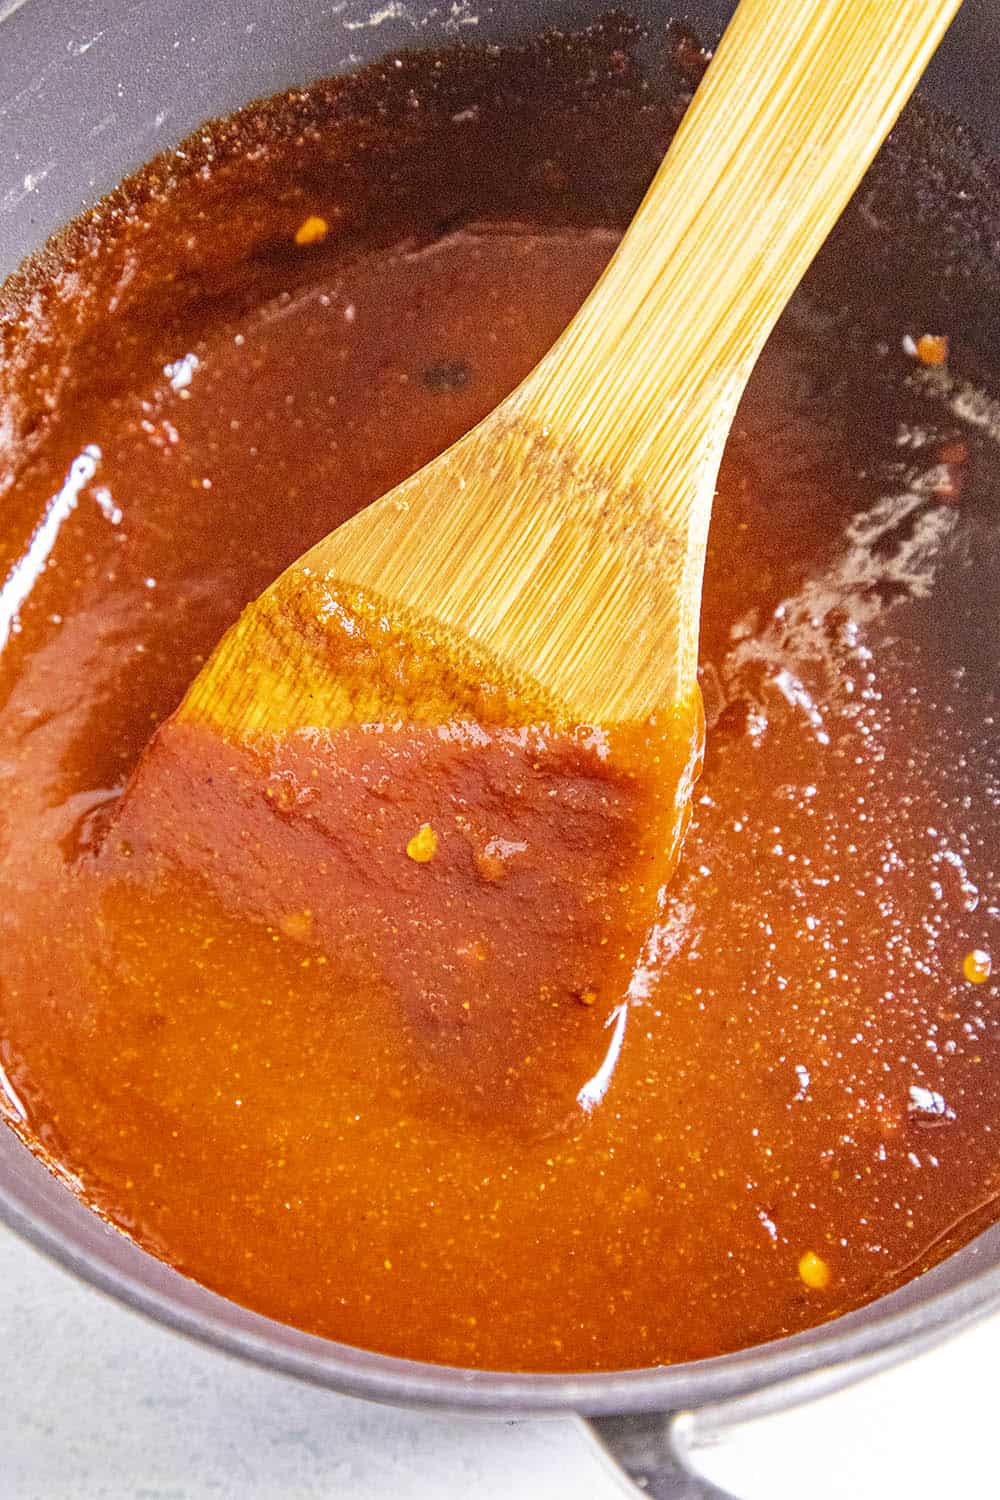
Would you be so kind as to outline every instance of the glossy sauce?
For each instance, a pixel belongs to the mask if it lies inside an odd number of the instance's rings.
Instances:
[[[258,110],[162,163],[61,249],[9,303],[0,679],[0,1081],[7,1120],[107,1218],[186,1273],[256,1309],[326,1335],[398,1355],[489,1367],[560,1370],[638,1366],[707,1356],[802,1328],[871,1299],[931,1263],[995,1217],[999,1061],[990,955],[998,953],[996,720],[993,438],[955,414],[950,376],[925,386],[873,336],[855,351],[802,299],[770,344],[737,421],[713,518],[701,640],[709,748],[679,871],[661,894],[655,734],[621,741],[534,725],[376,726],[247,750],[184,727],[163,733],[123,806],[119,795],[148,742],[238,611],[305,547],[438,451],[496,403],[550,343],[594,281],[679,112],[640,87],[626,40],[610,34],[517,57],[405,65],[402,77],[323,87]]]

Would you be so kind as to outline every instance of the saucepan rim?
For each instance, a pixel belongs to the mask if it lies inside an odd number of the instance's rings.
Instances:
[[[973,1270],[955,1286],[913,1299],[911,1282],[909,1305],[892,1308],[893,1293],[860,1310],[791,1336],[718,1357],[668,1366],[568,1374],[492,1371],[415,1361],[374,1352],[306,1333],[245,1308],[209,1290],[161,1262],[109,1225],[46,1171],[51,1190],[41,1208],[15,1186],[0,1182],[0,1221],[76,1276],[142,1314],[196,1341],[304,1381],[350,1395],[395,1405],[501,1415],[538,1415],[572,1412],[589,1416],[686,1409],[772,1387],[821,1370],[839,1371],[841,1382],[862,1374],[867,1363],[889,1353],[901,1358],[919,1346],[932,1343],[1000,1307],[1000,1263]],[[58,1222],[59,1208],[49,1200],[64,1196],[90,1220],[100,1239],[90,1248]],[[975,1263],[988,1232],[956,1254]],[[135,1269],[114,1264],[124,1253]],[[31,1155],[15,1137],[15,1149]],[[46,1172],[34,1158],[30,1167]]]

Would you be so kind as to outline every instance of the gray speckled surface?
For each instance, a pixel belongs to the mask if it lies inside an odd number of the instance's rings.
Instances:
[[[317,1390],[224,1357],[163,1330],[79,1283],[5,1230],[0,1230],[0,1339],[3,1389],[0,1398],[0,1497],[4,1500],[329,1500],[427,1500],[453,1496],[469,1500],[571,1500],[590,1500],[623,1493],[606,1471],[583,1427],[571,1420],[513,1423],[438,1417],[383,1408]]]

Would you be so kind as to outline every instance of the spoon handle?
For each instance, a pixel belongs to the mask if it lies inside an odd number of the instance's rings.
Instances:
[[[216,680],[240,678],[233,662],[248,663],[242,697],[274,706],[284,662],[309,628],[305,574],[365,588],[413,622],[432,622],[440,658],[465,661],[470,642],[523,713],[570,722],[628,723],[671,710],[690,745],[697,721],[696,663],[705,545],[719,459],[740,393],[767,335],[913,88],[961,0],[743,0],[629,232],[594,292],[554,348],[514,394],[448,452],[318,545],[295,574],[276,585],[214,666]],[[299,675],[309,690],[285,698],[329,724],[359,711],[357,701],[318,700],[316,683],[332,679],[319,650],[306,678],[299,647]],[[426,688],[421,711],[431,719],[445,710]],[[210,703],[214,690],[209,671],[191,693]],[[376,687],[366,713],[383,702]]]
[[[584,480],[578,495],[613,493],[615,526],[640,539],[656,538],[657,578],[650,612],[665,643],[655,692],[682,702],[695,678],[705,549],[718,466],[740,394],[771,329],[846,204],[919,79],[962,0],[742,0],[622,245],[580,313],[510,402],[524,429],[555,435]],[[650,673],[649,652],[632,651],[622,700],[636,698]],[[600,603],[611,635],[619,629],[610,598]]]
[[[719,455],[705,452],[706,443],[721,447],[739,395],[774,323],[846,204],[919,79],[962,0],[742,0],[635,219],[595,291],[524,390],[526,414],[569,437],[591,464],[660,491],[667,506],[680,505],[679,526],[692,497],[687,478],[697,473],[707,514]]]

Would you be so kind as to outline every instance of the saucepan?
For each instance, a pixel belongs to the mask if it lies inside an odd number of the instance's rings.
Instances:
[[[0,0],[0,280],[49,235],[128,173],[214,115],[289,86],[357,68],[401,48],[498,44],[593,23],[607,10],[608,0],[286,0],[159,0]],[[432,1366],[374,1354],[312,1336],[247,1311],[184,1278],[105,1225],[0,1125],[0,1215],[9,1225],[89,1282],[177,1330],[249,1360],[340,1391],[393,1403],[507,1415],[573,1412],[596,1418],[679,1412],[750,1395],[766,1404],[800,1399],[908,1354],[1000,1306],[1000,1224],[931,1270],[869,1306],[804,1333],[731,1355],[672,1367],[574,1375],[508,1374]],[[1000,151],[1000,98],[996,86],[1000,7],[994,0],[967,0],[923,86],[924,97],[960,122],[900,131],[895,146],[900,218],[924,219],[925,241],[941,259],[936,294],[987,384],[999,376],[1000,174],[989,154]],[[719,34],[733,8],[723,0],[628,0],[628,10],[654,33],[675,9],[708,41]],[[883,199],[871,253],[876,296],[891,280],[888,267],[914,223],[893,223],[891,182]]]

